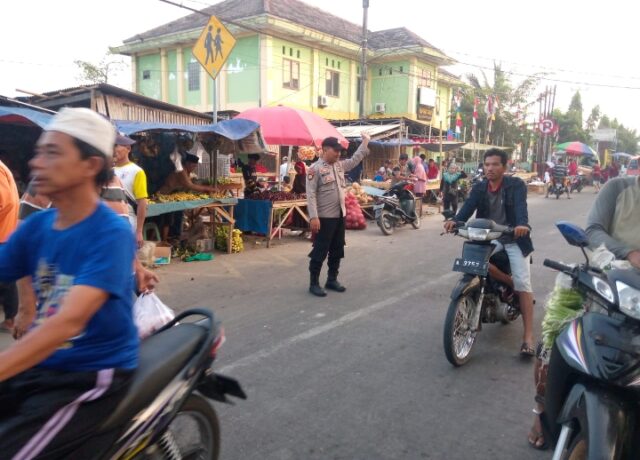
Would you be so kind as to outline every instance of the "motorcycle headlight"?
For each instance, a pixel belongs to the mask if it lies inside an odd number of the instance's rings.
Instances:
[[[617,281],[616,286],[618,293],[620,310],[627,315],[636,319],[640,320],[640,291],[622,282]]]
[[[470,240],[479,241],[486,241],[488,238],[490,231],[489,229],[482,229],[470,227],[469,229],[468,227],[468,237]]]
[[[609,284],[603,280],[597,277],[593,277],[592,281],[596,291],[604,298],[611,303],[615,303],[615,296],[613,291]]]

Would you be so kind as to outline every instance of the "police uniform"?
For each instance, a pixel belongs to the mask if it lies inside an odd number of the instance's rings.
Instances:
[[[330,286],[339,286],[337,279],[340,261],[344,256],[345,234],[345,189],[346,183],[344,175],[359,164],[369,152],[368,148],[361,145],[351,158],[330,164],[321,159],[309,167],[306,181],[307,203],[309,218],[320,218],[320,229],[314,240],[313,249],[309,255],[310,263],[311,286],[318,286],[320,274],[324,260],[328,257],[328,266],[329,270],[327,286],[333,289],[343,291],[343,286],[337,289]]]

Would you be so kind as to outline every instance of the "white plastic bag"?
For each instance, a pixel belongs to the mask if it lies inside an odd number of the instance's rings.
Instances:
[[[160,300],[155,293],[151,292],[145,294],[141,294],[136,301],[133,308],[134,321],[138,329],[139,337],[143,339],[149,336],[156,331],[175,318],[175,313]]]

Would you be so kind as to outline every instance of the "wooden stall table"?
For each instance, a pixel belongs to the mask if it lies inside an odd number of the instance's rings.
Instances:
[[[217,184],[215,187],[217,191],[221,192],[225,192],[229,191],[234,197],[238,198],[240,192],[243,188],[243,184],[240,182],[233,182],[235,183],[225,184]]]
[[[442,204],[438,200],[438,196],[441,184],[441,179],[432,179],[427,181],[425,195],[424,196],[432,199],[429,201],[433,201],[436,203],[430,203],[432,202],[425,203],[426,208],[436,208],[438,213],[442,212]],[[424,211],[421,205],[421,213]]]
[[[271,247],[271,241],[284,229],[308,230],[309,220],[306,208],[307,204],[306,199],[273,202],[265,200],[240,199],[236,208],[236,212],[235,219],[237,228],[245,232],[251,232],[263,235],[267,243],[267,247]],[[298,214],[307,225],[303,228],[287,225],[290,216]]]
[[[230,231],[228,241],[228,253],[231,253],[232,231],[235,225],[234,214],[234,208],[237,203],[237,198],[212,198],[208,199],[183,201],[149,204],[147,208],[147,217],[154,217],[164,214],[182,211],[193,211],[195,216],[206,210],[210,213],[213,233],[212,236],[212,247],[215,247],[215,231],[216,219],[218,224],[229,225]]]

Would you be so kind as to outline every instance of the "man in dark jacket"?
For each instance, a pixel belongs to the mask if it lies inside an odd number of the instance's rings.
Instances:
[[[494,266],[490,267],[490,275],[499,281],[512,285],[519,297],[524,326],[523,342],[520,351],[522,355],[531,356],[535,355],[532,324],[533,320],[533,297],[530,272],[531,254],[534,248],[529,234],[531,229],[528,222],[527,197],[526,185],[521,179],[504,175],[507,168],[508,154],[502,150],[494,148],[487,151],[484,156],[484,168],[486,179],[473,187],[469,197],[453,221],[446,221],[445,230],[452,231],[455,227],[455,222],[466,222],[476,211],[476,217],[491,219],[498,224],[510,226],[514,229],[514,237],[504,236],[498,240],[497,245],[505,250],[509,257],[512,274],[512,280]]]

